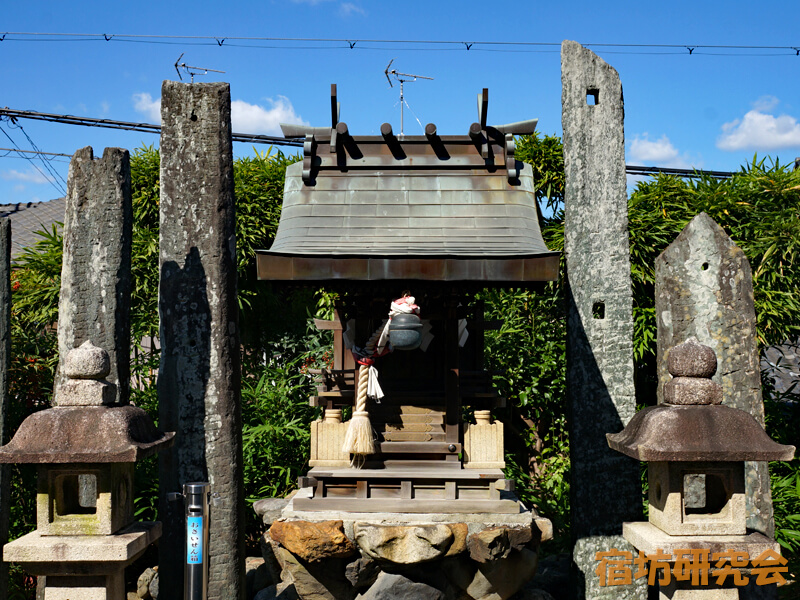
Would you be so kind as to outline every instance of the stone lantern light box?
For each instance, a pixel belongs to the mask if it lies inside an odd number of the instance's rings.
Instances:
[[[648,462],[649,496],[649,522],[671,536],[746,535],[744,461],[792,460],[795,448],[773,442],[756,420],[744,411],[722,405],[722,387],[711,379],[717,369],[717,358],[712,349],[691,339],[671,349],[668,356],[668,369],[673,378],[665,384],[663,404],[646,408],[637,413],[622,433],[606,434],[610,447],[636,459]]]

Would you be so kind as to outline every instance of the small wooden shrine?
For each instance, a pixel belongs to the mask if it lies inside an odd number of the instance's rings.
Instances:
[[[503,405],[484,366],[484,332],[499,324],[484,321],[483,305],[473,299],[476,291],[488,287],[523,287],[558,278],[559,254],[548,250],[541,238],[532,169],[515,159],[514,135],[533,133],[537,120],[498,126],[487,126],[488,91],[478,95],[479,122],[471,124],[466,135],[440,136],[434,123],[425,126],[425,136],[397,136],[385,122],[379,136],[354,136],[340,120],[335,84],[331,96],[331,127],[282,126],[286,138],[304,138],[304,159],[287,168],[283,209],[273,246],[258,255],[258,278],[287,284],[322,286],[339,294],[335,321],[317,321],[318,328],[334,330],[333,368],[318,371],[318,390],[311,403],[325,408],[325,419],[312,424],[311,468],[293,502],[295,510],[421,513],[519,513],[521,508],[501,470],[504,465],[502,422],[492,422],[491,410]],[[369,450],[358,449],[347,436],[363,418]],[[353,418],[342,423],[342,409],[353,408]]]

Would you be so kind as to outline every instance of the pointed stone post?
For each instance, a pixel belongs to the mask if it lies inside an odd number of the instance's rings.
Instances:
[[[760,364],[756,339],[756,323],[751,267],[744,253],[707,213],[699,213],[656,260],[655,291],[658,332],[657,348],[659,403],[663,402],[663,384],[671,378],[666,369],[668,349],[685,341],[692,336],[715,351],[720,366],[713,378],[723,388],[723,404],[749,412],[763,427],[764,415],[760,375]],[[767,462],[745,462],[747,526],[770,537],[774,536],[774,526],[768,466]]]
[[[574,540],[573,561],[579,572],[574,577],[576,598],[646,598],[647,591],[641,580],[629,586],[600,587],[595,553],[614,549],[632,551],[632,547],[622,538],[622,522],[642,519],[642,493],[638,463],[611,450],[605,441],[606,433],[619,433],[633,416],[636,410],[632,350],[633,328],[628,234],[626,176],[625,171],[622,88],[617,71],[576,42],[566,41],[562,45],[562,120],[566,182],[565,205],[565,255],[567,267],[567,392],[570,414],[571,499],[571,526]]]
[[[10,284],[11,262],[11,224],[10,219],[0,219],[0,444],[5,444],[9,437],[7,418],[10,400],[8,392],[8,374],[11,353],[10,334],[11,292]],[[10,494],[10,470],[9,465],[1,465],[0,470],[0,556],[4,544],[8,542],[9,524]],[[8,564],[0,560],[0,598],[6,598],[8,594]]]
[[[125,404],[129,401],[130,369],[130,321],[132,212],[129,152],[119,148],[106,148],[101,159],[94,160],[92,147],[85,147],[75,153],[70,163],[66,201],[58,331],[59,363],[54,387],[57,391],[66,379],[62,371],[62,363],[69,352],[87,340],[109,352],[112,367],[107,380],[117,386],[117,403]]]
[[[162,88],[160,231],[160,287],[159,310],[162,351],[159,381],[160,428],[177,432],[175,447],[160,455],[160,511],[165,533],[160,546],[160,592],[166,599],[183,597],[185,523],[182,503],[166,501],[166,493],[180,491],[182,483],[210,481],[212,492],[220,493],[221,503],[211,509],[209,551],[209,600],[236,600],[244,598],[244,513],[240,397],[240,356],[238,322],[234,188],[229,85],[224,83],[188,84],[165,81]]]

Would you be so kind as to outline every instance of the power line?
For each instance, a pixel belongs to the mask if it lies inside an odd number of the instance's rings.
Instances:
[[[10,119],[10,126],[20,130],[26,138],[33,149],[39,156],[39,158],[45,168],[53,178],[54,180],[59,179],[63,184],[61,187],[68,185],[66,181],[60,173],[58,172],[49,164],[52,159],[48,159],[41,155],[38,147],[20,124],[14,119]]]
[[[291,44],[305,43],[328,44],[342,44],[337,48],[354,50],[367,49],[388,49],[365,46],[364,44],[389,44],[443,46],[456,46],[466,51],[483,49],[478,46],[505,47],[560,47],[560,42],[451,40],[377,39],[315,38],[237,36],[165,35],[142,34],[72,33],[58,32],[0,32],[0,41],[22,41],[51,42],[68,41],[164,43],[191,45],[216,45],[220,47],[231,46],[241,47],[294,48]],[[601,48],[648,49],[670,49],[693,55],[696,50],[704,50],[751,51],[782,50],[784,55],[791,55],[800,56],[800,43],[795,46],[732,44],[723,45],[715,44],[651,44],[611,43],[583,43],[587,47]],[[252,42],[266,42],[284,44],[283,46],[257,46]],[[332,49],[331,45],[305,47],[305,49]],[[738,55],[738,52],[729,52],[722,55]],[[707,52],[697,52],[697,54],[710,54]]]
[[[23,153],[31,153],[40,155],[44,155],[66,157],[70,158],[73,156],[69,154],[59,153],[47,152],[36,150],[26,150],[14,148],[4,148],[0,147],[0,151]],[[4,157],[9,154],[5,154]]]
[[[150,133],[160,133],[161,126],[153,124],[118,121],[107,119],[96,119],[55,114],[16,110],[7,108],[0,108],[0,117],[19,118],[25,118],[85,126],[92,126],[145,132]],[[658,173],[683,177],[695,177],[708,176],[716,178],[729,178],[735,173],[727,171],[717,171],[626,165],[626,174],[631,175],[649,175]],[[298,147],[302,146],[304,142],[297,140],[290,140],[280,137],[252,134],[232,133],[234,141]],[[71,157],[67,154],[0,148],[0,151],[10,150],[18,152],[25,152]]]
[[[162,130],[160,125],[145,123],[129,122],[107,119],[102,119],[47,113],[0,108],[0,117],[6,117],[12,119],[22,118],[76,125],[153,133],[158,134]],[[288,140],[282,137],[258,134],[232,133],[232,139],[237,142],[254,143],[300,147],[304,144],[302,140]]]
[[[61,194],[66,194],[66,190],[62,188],[60,184],[54,178],[52,179],[45,174],[34,161],[34,159],[18,152],[18,155],[29,162],[39,174]],[[15,147],[13,151],[17,151],[21,150],[18,145],[14,140],[2,126],[0,126],[0,130],[11,143]],[[43,157],[39,157],[44,161],[47,161]]]
[[[626,174],[631,175],[647,175],[660,174],[673,175],[681,177],[696,178],[707,176],[720,179],[726,179],[733,176],[735,172],[692,169],[686,169],[663,167],[654,167],[626,165]]]

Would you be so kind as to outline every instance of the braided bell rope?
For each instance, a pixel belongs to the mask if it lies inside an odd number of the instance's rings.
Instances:
[[[365,364],[359,364],[356,401],[352,417],[349,422],[342,451],[354,455],[353,466],[357,466],[362,463],[364,456],[375,452],[374,436],[367,409],[367,395],[370,365]],[[384,320],[369,339],[365,347],[367,357],[372,357],[375,352],[375,347],[388,321]]]

